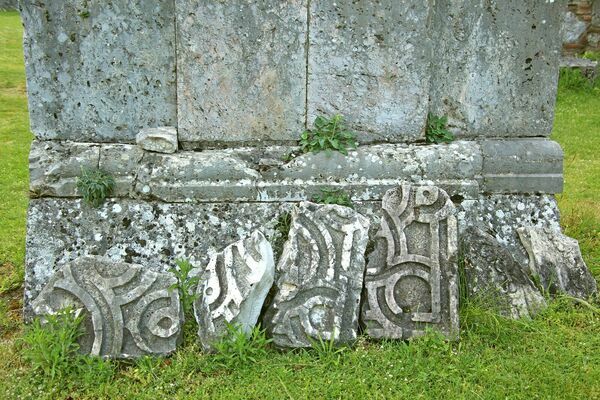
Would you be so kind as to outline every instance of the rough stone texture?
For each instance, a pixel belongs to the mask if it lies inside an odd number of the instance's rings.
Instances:
[[[0,0],[0,10],[13,10],[18,9],[18,0]]]
[[[504,315],[514,318],[532,317],[546,305],[545,298],[536,287],[525,269],[515,261],[511,253],[492,236],[475,227],[469,227],[461,235],[461,252],[464,265],[464,274],[465,284],[468,296],[500,312]]]
[[[136,137],[136,143],[145,150],[163,153],[172,153],[176,152],[178,147],[177,128],[173,127],[159,127],[155,128],[146,128],[141,130]]]
[[[561,30],[562,32],[562,43],[574,43],[578,42],[582,34],[586,32],[587,28],[587,24],[583,21],[579,20],[576,15],[572,12],[568,10],[563,17]]]
[[[83,257],[63,265],[53,276],[37,298],[32,302],[34,314],[41,316],[54,313],[68,306],[72,306],[76,310],[82,310],[85,316],[83,325],[85,333],[80,339],[81,351],[86,354],[122,358],[138,357],[146,354],[165,355],[173,352],[180,337],[183,316],[177,290],[167,289],[177,281],[172,275],[154,272],[136,264],[119,263],[99,257]]]
[[[288,239],[284,245],[283,252],[277,266],[278,277],[276,285],[276,293],[265,315],[265,326],[275,345],[283,348],[310,347],[313,340],[333,340],[338,344],[352,342],[357,336],[360,296],[362,287],[365,262],[364,255],[368,239],[369,220],[348,207],[333,205],[319,205],[308,202],[303,202],[292,210],[292,221]]]
[[[480,193],[554,193],[562,190],[562,152],[557,143],[543,139],[516,139],[512,140],[457,141],[450,144],[424,146],[392,144],[362,146],[345,156],[339,153],[303,154],[286,163],[282,156],[291,150],[283,146],[272,146],[264,148],[241,148],[170,154],[145,152],[137,146],[116,144],[85,144],[66,142],[61,143],[33,141],[30,166],[31,192],[46,196],[74,197],[79,196],[74,185],[82,165],[101,168],[115,177],[117,184],[114,196],[181,202],[257,201],[262,202],[307,200],[321,194],[321,188],[341,188],[355,200],[380,200],[386,191],[401,184],[429,184],[439,186],[456,199],[477,199]]]
[[[388,191],[382,201],[382,216],[374,251],[368,255],[368,263],[365,278],[365,290],[361,314],[366,333],[371,337],[406,339],[423,334],[425,329],[429,327],[436,329],[453,338],[458,336],[458,298],[457,245],[457,224],[454,207],[447,194],[437,187],[431,186],[413,187],[406,185]]]
[[[436,2],[432,24],[435,28],[436,39],[433,51],[435,61],[432,65],[430,99],[430,110],[435,114],[448,116],[450,125],[459,137],[474,136],[498,137],[503,136],[548,136],[552,129],[560,50],[559,38],[562,13],[566,5],[566,1],[514,0],[493,1],[483,0],[452,0]]]
[[[23,0],[21,4],[24,27],[24,43],[31,128],[37,138],[105,142],[133,142],[139,130],[149,126],[169,126],[176,124],[176,106],[174,1],[150,2],[138,0],[117,0],[109,2],[95,0],[45,1]]]
[[[495,140],[481,140],[481,148],[483,161],[482,172],[483,178],[482,187],[484,192],[523,193],[561,193],[563,188],[563,152],[559,144],[553,141],[530,139],[513,139],[509,141]]]
[[[178,97],[179,133],[181,141],[211,146],[219,142],[254,142],[278,140],[297,140],[305,125],[306,75],[306,41],[307,19],[306,0],[274,1],[240,1],[176,0],[178,40]]]
[[[350,128],[360,133],[358,140],[362,143],[381,140],[396,142],[414,141],[423,135],[428,105],[430,56],[429,23],[430,2],[418,0],[386,0],[375,2],[343,0],[331,1],[310,1],[308,69],[308,121],[310,125],[317,115],[344,114]]]
[[[585,299],[597,292],[597,284],[582,258],[577,240],[573,239],[562,234],[559,229],[532,227],[526,226],[517,229],[520,238],[529,256],[529,265],[530,275],[539,277],[541,285],[552,293],[565,293],[572,296]]]
[[[244,332],[249,333],[256,324],[263,304],[274,280],[275,266],[271,245],[260,231],[254,231],[250,236],[226,247],[223,251],[213,255],[205,271],[201,277],[201,282],[197,290],[198,297],[194,304],[195,316],[199,326],[198,334],[203,348],[208,351],[214,350],[213,344],[228,334],[227,323],[232,324],[241,328]]]
[[[483,231],[489,233],[502,245],[506,247],[516,260],[523,268],[527,268],[529,258],[519,239],[516,229],[522,226],[533,226],[543,228],[548,227],[560,229],[559,220],[559,211],[556,201],[553,196],[543,195],[518,195],[483,195],[474,200],[465,200],[460,203],[458,210],[459,231],[461,235],[469,226],[477,227]]]

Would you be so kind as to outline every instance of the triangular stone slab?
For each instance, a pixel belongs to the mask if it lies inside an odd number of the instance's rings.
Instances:
[[[382,201],[381,224],[376,236],[377,241],[373,252],[369,254],[365,282],[365,295],[362,308],[362,319],[368,335],[375,338],[392,338],[405,339],[420,335],[428,328],[433,328],[451,337],[458,336],[458,299],[457,250],[457,224],[454,207],[446,192],[435,186],[411,186],[407,185],[388,190]]]
[[[181,327],[183,318],[178,291],[169,289],[176,281],[175,277],[167,273],[160,273],[147,269],[140,265],[116,262],[100,257],[82,257],[62,266],[53,276],[32,304],[34,313],[39,316],[55,313],[69,306],[85,314],[83,325],[85,333],[80,339],[81,352],[92,355],[119,358],[131,358],[149,354],[156,355],[166,355],[174,351],[181,336]]]
[[[277,267],[278,278],[274,298],[265,316],[265,324],[276,346],[283,348],[309,347],[318,339],[329,340],[333,338],[337,344],[352,342],[357,336],[360,296],[362,287],[365,264],[364,255],[368,240],[369,220],[350,208],[337,205],[320,205],[308,202],[302,202],[291,211],[292,220],[290,232]]]
[[[198,334],[203,348],[207,351],[213,351],[215,343],[227,334],[227,324],[235,325],[246,332],[250,332],[257,322],[261,309],[274,280],[275,265],[271,245],[260,231],[254,231],[250,236],[228,246],[222,251],[212,256],[198,286],[197,292],[198,296],[194,304],[195,316],[199,326]]]

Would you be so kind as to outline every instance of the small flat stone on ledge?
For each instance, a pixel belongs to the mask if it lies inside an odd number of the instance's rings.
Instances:
[[[155,128],[144,128],[136,135],[136,143],[145,150],[150,151],[164,153],[173,153],[177,151],[178,147],[178,139],[177,128],[173,127],[157,127]]]

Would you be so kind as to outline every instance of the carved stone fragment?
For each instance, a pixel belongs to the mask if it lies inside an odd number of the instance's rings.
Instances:
[[[226,247],[223,251],[213,255],[202,277],[197,291],[198,297],[194,304],[195,317],[199,325],[198,335],[203,348],[208,351],[214,350],[213,345],[227,333],[227,323],[239,326],[243,331],[248,332],[255,326],[265,299],[273,283],[275,267],[271,245],[260,231],[254,231],[250,236]]]
[[[177,128],[173,127],[157,127],[155,128],[144,128],[136,135],[136,143],[145,150],[162,153],[173,153],[177,151],[178,143]]]
[[[99,257],[81,257],[61,267],[53,276],[37,298],[32,303],[34,313],[39,316],[52,314],[68,306],[83,312],[85,316],[83,324],[85,333],[80,339],[81,351],[86,354],[119,358],[129,358],[138,357],[146,354],[165,355],[174,351],[179,340],[183,315],[181,311],[178,290],[168,290],[177,280],[167,273],[159,273],[146,269],[140,265],[115,262]]]
[[[362,320],[366,327],[366,333],[372,337],[405,339],[422,334],[426,328],[431,327],[449,336],[456,336],[458,332],[458,296],[456,256],[457,250],[457,225],[452,202],[444,191],[434,186],[413,186],[405,185],[388,191],[382,201],[381,225],[377,235],[375,250],[369,255],[365,281],[365,296],[362,309]]]
[[[532,317],[546,305],[545,298],[541,293],[522,266],[517,263],[507,247],[502,245],[496,238],[475,227],[469,227],[461,235],[461,246],[464,263],[464,276],[467,293],[470,298],[475,298],[504,315],[513,318]]]
[[[552,294],[563,293],[576,297],[585,299],[597,292],[597,284],[586,265],[582,257],[577,240],[563,235],[560,230],[551,228],[522,227],[517,229],[521,241],[529,256],[529,268],[532,275],[538,277],[542,286]]]
[[[288,239],[284,246],[283,252],[276,269],[280,275],[277,281],[275,296],[267,311],[265,321],[268,332],[272,337],[275,345],[279,347],[309,347],[315,339],[333,340],[337,343],[346,343],[356,339],[358,326],[359,306],[365,264],[364,255],[368,239],[369,220],[350,208],[337,205],[319,205],[308,202],[303,202],[292,210],[292,221]]]

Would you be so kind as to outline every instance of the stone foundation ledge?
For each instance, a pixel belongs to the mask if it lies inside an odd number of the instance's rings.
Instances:
[[[561,192],[563,184],[562,168],[563,154],[559,145],[550,139],[528,139],[456,141],[449,144],[429,145],[386,144],[361,146],[346,156],[336,152],[299,155],[290,161],[284,161],[288,153],[299,149],[281,146],[261,148],[236,148],[220,150],[186,151],[170,154],[148,152],[135,145],[123,144],[98,144],[61,141],[33,141],[30,155],[30,190],[33,197],[78,197],[76,182],[82,168],[99,168],[114,176],[116,183],[114,197],[136,199],[155,200],[171,203],[196,202],[273,202],[306,200],[320,194],[322,188],[342,188],[356,201],[380,200],[387,190],[400,184],[433,184],[442,188],[452,196],[468,199],[477,198],[481,193],[498,194],[522,193],[537,194],[552,194]]]

